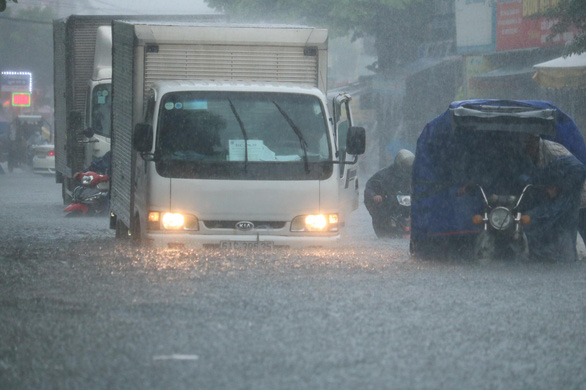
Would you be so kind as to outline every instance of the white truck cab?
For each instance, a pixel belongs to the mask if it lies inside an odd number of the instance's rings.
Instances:
[[[94,58],[92,76],[88,83],[88,95],[86,99],[86,109],[85,120],[86,136],[88,137],[85,155],[85,166],[89,166],[94,159],[102,156],[110,150],[111,127],[112,69],[112,39],[111,26],[101,26],[97,28],[95,53]]]
[[[134,98],[140,95],[141,99],[119,100],[132,103],[133,111],[119,102],[116,62],[114,58],[114,112],[111,207],[111,227],[116,228],[118,237],[133,237],[158,246],[176,248],[219,247],[223,248],[325,246],[334,244],[339,240],[349,214],[358,205],[357,156],[364,152],[364,129],[353,127],[349,106],[350,96],[343,95],[332,98],[333,113],[329,110],[324,88],[304,82],[246,79],[219,80],[214,77],[200,80],[178,79],[177,74],[143,83],[146,78],[135,79]],[[276,50],[257,38],[278,34],[289,39],[288,46],[295,46],[297,60],[307,60],[309,71],[305,65],[299,66],[310,75],[320,69],[315,58],[318,54],[315,43],[307,50],[308,36],[319,36],[321,46],[328,37],[316,29],[238,28],[219,29],[222,39],[240,39],[240,45],[269,47],[263,55]],[[212,37],[205,28],[191,27],[182,31],[170,27],[169,38],[193,34],[194,45],[198,43],[196,36]],[[132,68],[149,68],[148,63],[155,60],[139,54]],[[124,111],[133,112],[131,138],[124,122]],[[152,48],[147,40],[145,52],[156,53],[164,47]],[[257,62],[270,72],[275,65]],[[232,68],[231,73],[247,73],[241,68]],[[195,57],[187,47],[184,51]],[[216,69],[226,65],[216,63]],[[152,40],[153,30],[147,36]],[[242,39],[248,33],[250,40]]]

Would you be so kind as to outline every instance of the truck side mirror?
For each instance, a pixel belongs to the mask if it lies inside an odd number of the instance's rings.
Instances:
[[[138,123],[135,127],[133,138],[133,145],[135,149],[139,152],[143,153],[150,152],[152,148],[153,138],[153,129],[151,125],[147,123]]]
[[[351,126],[348,130],[346,138],[346,153],[352,155],[362,155],[365,151],[366,142],[365,129],[362,127]]]

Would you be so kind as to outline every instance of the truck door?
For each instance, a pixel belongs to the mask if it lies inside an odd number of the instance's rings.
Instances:
[[[359,193],[357,172],[358,168],[357,164],[352,164],[355,156],[346,154],[346,137],[349,129],[352,125],[352,117],[350,107],[351,96],[344,94],[340,94],[333,98],[334,116],[334,121],[336,140],[337,157],[339,161],[339,186],[340,200],[342,209],[350,211],[358,209],[359,199]]]
[[[85,159],[85,168],[96,158],[100,157],[110,150],[111,138],[111,82],[106,83],[98,83],[91,85],[88,94],[86,116],[86,123],[87,127],[92,129],[93,135],[86,146]]]

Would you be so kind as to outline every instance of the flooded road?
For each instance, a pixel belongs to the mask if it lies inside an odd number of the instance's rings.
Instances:
[[[485,266],[463,262],[418,261],[408,256],[408,239],[377,240],[363,205],[351,218],[346,239],[336,249],[263,252],[177,251],[133,247],[116,241],[105,217],[64,218],[60,187],[52,177],[38,176],[24,170],[0,176],[0,389],[324,389],[586,389],[586,261],[569,264],[496,262]]]

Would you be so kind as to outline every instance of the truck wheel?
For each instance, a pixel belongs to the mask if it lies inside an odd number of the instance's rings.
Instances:
[[[134,218],[133,224],[132,222],[131,237],[130,235],[133,244],[137,246],[140,246],[142,241],[141,238],[141,234],[140,221],[138,215]]]
[[[116,223],[115,236],[116,238],[121,240],[125,240],[129,238],[128,232],[129,232],[128,228],[124,225],[124,223],[117,219]]]

